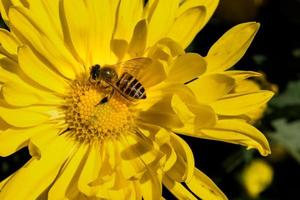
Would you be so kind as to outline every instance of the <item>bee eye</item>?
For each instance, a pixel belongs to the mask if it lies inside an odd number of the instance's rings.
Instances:
[[[108,102],[108,97],[104,97],[99,103],[99,104],[103,104]]]

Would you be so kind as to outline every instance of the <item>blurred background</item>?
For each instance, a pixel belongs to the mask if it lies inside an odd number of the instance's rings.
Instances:
[[[253,199],[262,200],[293,200],[299,198],[300,162],[300,0],[221,0],[217,11],[209,23],[197,36],[192,44],[188,47],[188,51],[197,52],[205,56],[211,45],[230,28],[239,23],[250,21],[257,21],[261,23],[261,27],[254,41],[245,56],[235,67],[237,69],[258,71],[263,73],[266,77],[253,80],[250,84],[254,84],[258,87],[274,90],[277,94],[266,109],[262,109],[265,115],[254,123],[261,131],[265,133],[271,143],[272,155],[265,158],[260,156],[256,151],[247,151],[241,146],[205,140],[195,139],[184,137],[193,150],[197,167],[203,171],[217,183],[230,200],[249,200]],[[0,181],[23,165],[29,158],[27,149],[23,149],[17,153],[5,158],[0,158]],[[173,199],[170,193],[164,190],[164,196],[168,199]],[[4,27],[2,21],[0,26]]]

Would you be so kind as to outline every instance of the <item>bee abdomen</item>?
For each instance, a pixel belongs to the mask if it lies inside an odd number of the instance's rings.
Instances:
[[[131,75],[129,73],[125,72],[117,82],[116,85],[123,94],[123,95],[128,96],[135,99],[145,99],[146,97],[145,90],[141,83],[135,78]]]

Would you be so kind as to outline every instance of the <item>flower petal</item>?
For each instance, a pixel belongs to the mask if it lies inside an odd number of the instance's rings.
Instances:
[[[165,175],[163,178],[163,182],[164,186],[166,186],[169,191],[178,199],[196,200],[198,199],[190,192],[180,183],[173,180],[167,176]]]
[[[232,70],[228,70],[230,71],[225,71],[224,74],[229,76],[235,80],[237,82],[239,82],[246,79],[253,77],[261,77],[262,75],[261,73],[252,71],[248,71]]]
[[[46,125],[40,125],[35,127],[24,129],[22,129],[10,128],[0,133],[0,156],[4,157],[10,155],[14,153],[20,149],[28,145],[29,139],[33,136],[40,133],[49,131],[49,129],[56,129],[52,126],[54,125],[44,124]]]
[[[175,21],[172,25],[167,36],[168,37],[179,43],[183,48],[186,48],[191,42],[192,41],[203,26],[205,20],[206,12],[205,7],[201,6],[196,6],[198,7],[193,7],[189,8],[182,13],[181,14],[181,15],[176,17]],[[189,1],[184,1],[187,2],[191,2]],[[185,3],[181,6],[182,7]]]
[[[43,191],[47,189],[56,177],[64,162],[67,158],[69,154],[73,147],[73,143],[67,142],[63,137],[56,137],[56,139],[49,144],[48,143],[47,151],[45,151],[43,156],[39,159],[33,158],[14,175],[7,183],[2,189],[0,195],[0,199],[36,199]],[[18,188],[18,192],[15,192],[16,188]],[[59,152],[59,154],[56,153]]]
[[[179,127],[183,126],[183,125],[170,105],[170,100],[172,99],[166,97],[160,101],[155,104],[150,108],[146,111],[143,111],[139,113],[139,117],[138,118],[143,122],[144,122],[157,125],[168,128],[172,128]]]
[[[273,92],[264,90],[260,90],[256,92],[247,92],[235,93],[227,95],[210,104],[216,112],[217,114],[224,115],[240,115],[245,114],[251,111],[256,110],[260,107],[264,105],[271,99],[274,94]]]
[[[228,69],[237,63],[244,54],[250,45],[256,34],[260,24],[253,22],[246,23],[240,24],[232,28],[223,35],[210,49],[206,57],[206,60],[208,64],[207,68],[208,72],[223,71]]]
[[[171,139],[170,144],[174,150],[176,157],[175,155],[176,160],[175,161],[169,169],[165,172],[167,176],[171,178],[173,180],[179,182],[188,181],[192,178],[195,165],[194,160],[193,154],[187,143],[182,139],[175,134],[171,132]],[[166,167],[163,168],[166,169]]]
[[[7,108],[0,106],[0,117],[9,124],[16,127],[29,127],[44,123],[45,122],[49,120],[51,116],[47,113],[52,109],[50,108],[38,106],[33,107],[21,108],[17,109]]]
[[[87,154],[87,156],[86,160],[79,177],[78,182],[78,188],[81,192],[86,194],[87,196],[91,196],[96,195],[97,191],[96,192],[96,188],[91,186],[90,183],[97,178],[98,178],[98,174],[102,163],[101,157],[99,151],[99,146],[97,145],[91,145]]]
[[[195,168],[194,173],[191,180],[190,181],[186,181],[186,183],[190,190],[202,199],[209,200],[227,200],[227,198],[224,193],[220,190],[214,182],[202,172],[199,169]]]
[[[148,31],[148,26],[146,20],[140,20],[136,25],[134,29],[133,35],[130,41],[128,49],[128,54],[132,57],[139,57],[143,55],[146,47]]]
[[[16,56],[17,52],[17,49],[19,45],[18,41],[16,40],[10,32],[4,29],[0,29],[0,43],[3,48],[7,50],[10,54],[15,54]]]
[[[173,23],[175,19],[176,10],[178,9],[179,4],[179,0],[168,1],[166,0],[161,0],[159,1],[154,1],[156,2],[152,4],[153,7],[149,9],[151,11],[148,14],[147,18],[149,22],[148,42],[147,46],[151,46],[157,42],[159,40],[165,36]]]
[[[206,63],[204,59],[198,54],[192,53],[188,53],[177,58],[176,58],[170,69],[169,73],[168,73],[166,81],[175,82],[179,82],[184,83],[189,81],[197,77],[203,73],[206,69]]]
[[[215,127],[208,129],[204,129],[197,133],[190,134],[190,136],[202,138],[222,141],[236,144],[240,144],[245,146],[249,149],[254,148],[258,149],[261,155],[265,156],[270,154],[270,149],[269,144],[265,136],[261,132],[251,125],[242,120],[236,119],[228,119],[224,120],[219,120]]]
[[[235,80],[230,77],[225,75],[219,74],[212,74],[210,75],[200,76],[198,79],[187,84],[187,85],[193,92],[200,103],[208,103],[213,102],[218,99],[229,93],[234,87],[235,85]]]
[[[19,7],[11,7],[9,10],[9,16],[11,24],[10,28],[13,33],[21,40],[22,44],[26,44],[28,46],[34,51],[38,52],[39,56],[44,60],[54,69],[62,75],[69,79],[74,79],[76,76],[75,72],[82,72],[82,69],[78,65],[71,54],[65,47],[63,39],[56,36],[53,38],[49,37],[44,31],[43,33],[42,27],[38,26],[32,18],[27,14],[26,10]]]
[[[76,56],[80,59],[82,63],[86,63],[88,56],[89,52],[88,47],[88,36],[90,27],[92,27],[91,21],[89,20],[88,11],[85,2],[82,0],[73,1],[71,0],[62,0],[61,3],[61,20],[65,38],[66,43]],[[80,17],[77,16],[80,12]]]
[[[143,6],[143,1],[141,0],[122,0],[120,2],[117,14],[117,18],[116,29],[114,34],[114,38],[117,39],[122,39],[129,42],[132,37],[133,32],[136,25],[138,21],[142,18]]]
[[[172,130],[176,132],[182,133],[189,132],[193,132],[205,127],[210,127],[214,125],[216,123],[217,117],[213,109],[209,106],[201,104],[197,104],[196,101],[194,104],[182,101],[178,96],[174,96],[172,100],[172,106],[177,115],[182,123],[183,123],[183,127],[173,127]]]
[[[55,200],[60,199],[69,198],[68,192],[69,194],[69,189],[70,185],[75,184],[74,181],[74,176],[76,176],[76,172],[82,168],[79,168],[83,165],[85,154],[87,153],[88,149],[88,145],[84,144],[80,146],[74,154],[69,160],[66,164],[66,166],[61,173],[52,186],[48,194],[48,196],[49,200]]]
[[[160,199],[160,198],[162,194],[162,188],[161,183],[158,179],[157,175],[155,175],[155,171],[154,173],[149,167],[147,170],[147,171],[141,179],[140,182],[141,186],[141,190],[143,197],[144,200],[155,200]]]
[[[67,83],[65,79],[64,79],[56,73],[51,70],[40,58],[31,51],[29,47],[23,46],[25,47],[20,48],[18,56],[19,56],[19,63],[21,68],[27,76],[33,80],[46,88],[53,91],[64,95],[67,94],[68,83]]]
[[[118,1],[106,0],[99,1],[85,1],[90,15],[91,24],[94,24],[90,28],[89,43],[90,49],[93,53],[90,53],[91,57],[91,64],[101,64],[99,65],[108,64],[112,64],[116,63],[116,58],[112,52],[110,46],[113,33],[115,26],[115,20],[116,12]]]

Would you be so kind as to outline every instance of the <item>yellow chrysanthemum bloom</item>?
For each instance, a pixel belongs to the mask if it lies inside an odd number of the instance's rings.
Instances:
[[[0,145],[0,156],[8,156],[27,145],[32,157],[28,163],[0,184],[0,200],[25,199],[151,199],[156,200],[162,198],[162,185],[169,189],[178,199],[196,199],[196,195],[203,199],[226,199],[226,197],[208,177],[195,167],[192,151],[186,143],[176,134],[183,134],[196,137],[224,141],[258,149],[263,156],[270,153],[268,142],[262,133],[248,123],[247,113],[265,104],[272,97],[272,92],[262,90],[235,92],[234,89],[240,81],[258,74],[254,72],[228,71],[244,54],[258,29],[258,23],[245,23],[232,28],[213,46],[206,57],[184,51],[200,29],[206,24],[218,4],[218,0],[185,0],[165,1],[151,0],[145,5],[143,0],[34,0],[30,1],[16,0],[1,0],[1,14],[10,30],[0,29],[0,39],[1,43],[0,76],[2,92],[0,111],[1,122]],[[97,64],[101,66],[111,65],[141,57],[151,59],[151,65],[143,66],[135,76],[146,90],[146,98],[131,102],[104,81],[97,84],[90,81],[90,68]],[[119,76],[127,70],[121,64],[117,71]]]

